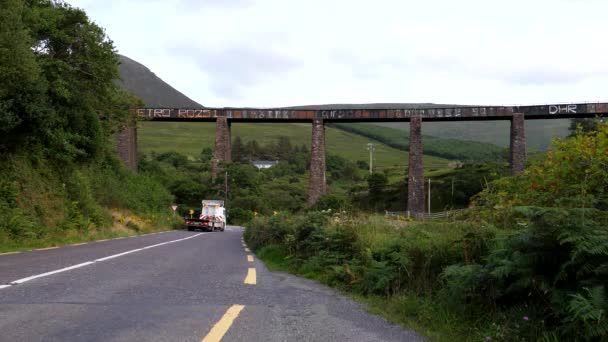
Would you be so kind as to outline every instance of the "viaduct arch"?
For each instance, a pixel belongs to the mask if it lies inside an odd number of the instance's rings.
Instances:
[[[441,106],[424,108],[366,109],[282,109],[238,108],[183,108],[179,109],[165,108],[142,108],[133,110],[139,120],[199,122],[216,122],[216,132],[213,165],[213,174],[217,173],[219,161],[231,161],[231,140],[230,127],[232,122],[304,122],[312,124],[311,160],[308,204],[314,204],[326,191],[325,157],[325,123],[332,122],[410,122],[410,136],[408,182],[408,210],[414,218],[424,212],[424,190],[422,156],[423,146],[421,131],[423,121],[464,121],[487,120],[507,120],[511,121],[510,134],[510,162],[512,174],[523,172],[526,156],[525,119],[578,118],[601,116],[608,114],[608,103],[579,103],[577,104],[555,104],[524,106]],[[130,126],[125,128],[118,136],[118,148],[119,156],[131,170],[137,170],[137,127]]]

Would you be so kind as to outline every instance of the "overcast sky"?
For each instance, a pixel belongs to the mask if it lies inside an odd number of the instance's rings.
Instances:
[[[68,0],[73,6],[85,9],[92,20],[105,28],[119,52],[145,65],[165,81],[194,100],[206,106],[279,106],[334,103],[421,102],[464,104],[533,104],[559,102],[608,101],[608,53],[606,16],[608,0],[376,0],[372,1],[338,0]]]

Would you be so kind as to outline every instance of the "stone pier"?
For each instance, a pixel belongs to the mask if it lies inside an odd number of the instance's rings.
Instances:
[[[308,204],[313,205],[326,191],[326,164],[325,141],[325,129],[323,120],[313,119],[312,132],[311,157],[309,187],[309,193]]]
[[[512,174],[517,174],[522,172],[525,168],[526,154],[526,147],[525,124],[524,114],[520,113],[514,113],[511,120],[510,139],[510,162]]]
[[[417,217],[424,212],[425,207],[424,200],[425,199],[424,192],[423,158],[423,149],[421,129],[422,119],[419,117],[412,117],[410,121],[410,132],[409,155],[408,188],[408,198],[407,209],[412,217]]]
[[[219,169],[220,162],[231,162],[231,141],[230,124],[226,117],[218,117],[216,120],[215,143],[212,166],[212,176],[215,180],[215,178]]]
[[[126,126],[118,135],[117,140],[117,146],[118,154],[120,158],[130,170],[137,171],[138,166],[137,157],[137,129],[135,125],[130,126]]]

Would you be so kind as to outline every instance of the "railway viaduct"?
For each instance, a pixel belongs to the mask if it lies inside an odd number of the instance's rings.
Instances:
[[[219,161],[231,161],[231,139],[230,128],[232,122],[304,122],[312,124],[311,160],[308,203],[312,204],[326,192],[325,157],[325,123],[336,122],[410,122],[409,166],[408,179],[408,200],[407,209],[414,216],[424,212],[424,190],[422,157],[423,147],[421,128],[423,121],[464,121],[487,120],[507,120],[511,121],[510,132],[510,164],[513,175],[523,171],[526,158],[526,138],[524,122],[530,119],[577,118],[603,116],[608,113],[608,103],[580,103],[576,104],[555,104],[524,106],[447,106],[386,109],[326,109],[271,109],[249,108],[202,108],[198,109],[142,108],[134,110],[138,120],[198,122],[216,122],[216,127],[213,172],[217,173]],[[129,168],[137,170],[137,127],[127,127],[119,134],[118,141],[119,155]]]

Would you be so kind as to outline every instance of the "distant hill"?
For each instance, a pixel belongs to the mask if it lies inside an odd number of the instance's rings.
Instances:
[[[121,79],[118,81],[120,85],[142,99],[146,107],[153,108],[200,108],[204,106],[192,100],[165,82],[157,76],[145,66],[125,56],[121,55],[119,68]]]

